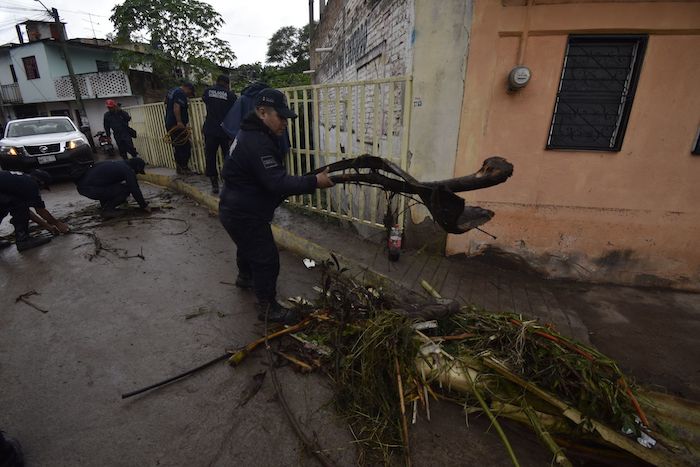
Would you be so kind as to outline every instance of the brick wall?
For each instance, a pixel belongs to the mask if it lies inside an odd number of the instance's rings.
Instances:
[[[410,37],[413,26],[413,0],[330,0],[312,39],[312,68],[316,70],[315,82],[320,83],[363,80],[403,75],[408,73],[411,68]],[[313,51],[319,47],[332,47],[334,51],[318,53]]]

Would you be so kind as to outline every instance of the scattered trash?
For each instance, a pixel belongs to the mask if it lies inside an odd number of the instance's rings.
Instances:
[[[303,261],[304,266],[308,269],[311,269],[315,267],[316,266],[316,262],[313,260],[308,258],[304,258]]]
[[[435,319],[430,321],[418,322],[413,324],[412,326],[415,330],[420,331],[422,331],[428,329],[433,329],[438,327],[438,323]]]
[[[185,315],[184,319],[189,320],[201,316],[208,314],[215,313],[220,318],[226,317],[226,314],[222,312],[217,310],[211,309],[205,306],[199,306],[196,311]]]

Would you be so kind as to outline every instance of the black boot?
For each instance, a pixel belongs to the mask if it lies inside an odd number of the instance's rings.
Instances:
[[[289,325],[295,324],[300,321],[300,316],[295,310],[282,307],[277,301],[262,301],[255,305],[258,312],[258,319],[265,322],[267,314],[267,322],[274,323],[281,323]]]
[[[218,194],[219,192],[219,187],[218,176],[213,176],[211,177],[210,177],[212,188],[212,193],[214,194]]]
[[[17,250],[21,252],[25,251],[32,248],[45,244],[51,241],[51,237],[31,237],[27,231],[15,231],[16,242]]]
[[[24,467],[24,461],[21,446],[17,440],[4,434],[5,433],[0,432],[0,467]]]

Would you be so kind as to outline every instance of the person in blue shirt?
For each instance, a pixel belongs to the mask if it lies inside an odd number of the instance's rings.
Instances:
[[[318,188],[327,188],[334,185],[326,171],[316,175],[290,176],[284,166],[284,154],[279,137],[287,131],[287,120],[298,116],[288,107],[283,93],[275,89],[263,89],[257,96],[254,109],[243,119],[230,155],[225,161],[222,173],[224,184],[220,197],[219,212],[220,221],[238,248],[236,258],[238,269],[237,287],[253,288],[257,299],[258,318],[264,321],[291,323],[297,319],[291,312],[282,308],[276,300],[276,286],[279,273],[279,254],[273,238],[270,223],[276,208],[287,196],[312,193]]]
[[[206,107],[206,116],[202,130],[205,142],[206,169],[205,175],[210,178],[213,194],[219,194],[219,181],[216,156],[220,147],[224,158],[228,153],[231,139],[221,127],[222,122],[238,97],[229,90],[230,81],[228,76],[222,74],[217,79],[216,84],[205,89],[202,95],[202,99]]]
[[[191,175],[193,173],[188,166],[191,155],[191,144],[190,131],[187,126],[189,122],[188,105],[188,98],[194,97],[194,84],[186,82],[180,86],[169,90],[165,99],[166,108],[165,117],[165,127],[170,136],[173,146],[177,174],[182,175]]]

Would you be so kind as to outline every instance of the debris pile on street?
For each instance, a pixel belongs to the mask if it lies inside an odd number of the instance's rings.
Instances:
[[[527,425],[551,452],[556,465],[572,465],[570,458],[584,457],[611,465],[623,458],[642,460],[654,465],[694,465],[699,459],[690,439],[683,439],[683,432],[651,418],[647,411],[661,412],[648,391],[641,400],[637,388],[620,370],[614,361],[594,349],[561,335],[553,328],[514,314],[489,312],[472,307],[460,307],[450,301],[437,298],[429,301],[409,293],[395,293],[381,287],[366,286],[353,279],[335,263],[323,263],[324,273],[316,304],[299,298],[291,300],[307,318],[294,328],[293,340],[278,344],[276,354],[303,372],[324,371],[335,385],[335,406],[348,421],[358,444],[362,447],[361,464],[391,463],[403,456],[406,464],[410,464],[409,425],[423,415],[430,420],[430,399],[450,400],[462,406],[467,420],[474,414],[487,415],[515,466],[520,464],[501,425],[503,418]],[[235,364],[241,362],[241,353],[234,355]],[[438,294],[425,283],[426,288],[434,297]]]

